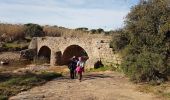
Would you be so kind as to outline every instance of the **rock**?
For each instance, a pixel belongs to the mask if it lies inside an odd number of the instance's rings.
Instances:
[[[34,58],[36,54],[36,50],[34,49],[25,49],[27,50],[22,50],[20,53],[20,58],[24,59],[33,60],[33,58]]]
[[[10,63],[7,61],[0,61],[0,64],[3,65],[8,65]]]

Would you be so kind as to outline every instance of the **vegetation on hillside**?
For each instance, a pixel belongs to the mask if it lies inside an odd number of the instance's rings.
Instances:
[[[45,35],[43,29],[40,25],[34,24],[25,24],[24,27],[25,25],[24,35],[28,37],[40,37],[41,35],[41,37]]]
[[[83,27],[82,28],[70,29],[62,27],[55,26],[51,26],[47,25],[43,26],[36,24],[31,23],[25,24],[10,24],[0,23],[0,52],[3,51],[19,51],[27,48],[30,41],[31,41],[32,37],[41,37],[45,36],[62,37],[60,36],[67,37],[85,37],[89,35],[90,34],[100,34],[109,35],[111,33],[110,31],[106,32],[102,29],[101,28],[97,29],[88,30],[90,29]]]
[[[132,80],[138,81],[136,82],[146,81],[150,81],[161,82],[166,80],[169,75],[170,71],[170,4],[169,0],[144,0],[144,1],[133,7],[128,15],[127,15],[125,23],[126,24],[124,28],[116,32],[120,33],[116,35],[111,45],[112,46],[114,51],[121,50],[123,58],[122,65],[121,63],[122,69]]]
[[[24,37],[24,31],[25,29],[23,25],[19,25],[5,24],[1,23],[0,26],[0,42],[7,42],[14,41],[20,39]]]
[[[85,33],[86,34],[90,33],[93,34],[97,34],[104,33],[106,32],[102,29],[101,28],[97,29],[88,30],[88,28],[82,27],[83,28],[70,29],[62,27],[54,26],[44,25],[46,26],[41,26],[37,24],[30,23],[22,25],[23,24],[10,24],[0,23],[0,42],[10,42],[20,39],[20,40],[27,39],[34,37],[41,36],[41,37],[44,36],[52,36],[59,37],[65,35],[71,35],[69,36],[76,34],[76,35],[79,34],[81,35]]]

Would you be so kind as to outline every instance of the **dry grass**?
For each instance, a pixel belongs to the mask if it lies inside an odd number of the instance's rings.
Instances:
[[[69,72],[69,70],[67,66],[55,66],[51,67],[47,70],[50,71],[60,73],[65,73],[65,74]]]
[[[78,30],[74,29],[70,29],[61,27],[53,26],[45,26],[44,25],[43,30],[46,34],[46,36],[57,36],[72,37],[81,37],[84,36],[82,37],[87,36],[91,33],[88,31]]]
[[[27,73],[23,75],[7,75],[7,76],[4,74],[0,75],[1,80],[0,81],[0,100],[7,100],[8,98],[9,97],[17,94],[21,92],[21,91],[25,91],[35,86],[36,86],[46,83],[46,82],[51,80],[53,79],[61,76],[62,75],[57,73],[51,72],[41,72],[43,73],[35,74],[31,73]],[[5,76],[6,79],[2,80]]]
[[[0,41],[11,41],[19,38],[23,38],[24,36],[24,26],[23,25],[19,25],[15,24],[16,25],[8,24],[2,24],[1,22],[0,27]]]
[[[162,100],[162,99],[165,100],[170,100],[170,82],[165,82],[167,83],[164,83],[160,85],[154,85],[146,84],[138,85],[137,91],[138,90],[141,92],[148,93],[152,93],[156,95]]]
[[[84,30],[70,29],[62,27],[55,26],[51,26],[45,25],[47,26],[42,26],[44,32],[46,36],[50,36],[61,37],[59,36],[68,37],[101,37],[105,36],[105,32],[101,33],[102,34],[98,33],[92,34],[90,30]],[[0,23],[0,43],[1,41],[6,42],[10,42],[15,40],[24,39],[26,38],[25,33],[25,29],[26,27],[24,25],[20,24],[10,24]]]

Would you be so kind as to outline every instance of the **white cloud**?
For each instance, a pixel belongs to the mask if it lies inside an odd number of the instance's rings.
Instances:
[[[0,3],[0,15],[1,21],[16,23],[27,23],[29,22],[41,24],[47,24],[58,25],[73,28],[80,27],[97,28],[102,27],[100,28],[110,29],[114,28],[113,29],[121,27],[123,24],[123,20],[124,16],[128,13],[129,9],[125,10],[125,9],[116,10],[118,9],[107,9],[107,10],[99,8],[78,8],[74,7],[66,6],[66,2],[71,4],[78,5],[83,5],[86,3],[85,0],[65,0],[65,2],[57,2],[54,0],[44,0],[44,1],[40,0],[29,0],[26,4],[25,2],[20,0],[20,1],[14,3],[8,4],[10,3]],[[34,4],[31,3],[34,1]],[[45,2],[46,1],[49,1],[47,2],[49,3]]]

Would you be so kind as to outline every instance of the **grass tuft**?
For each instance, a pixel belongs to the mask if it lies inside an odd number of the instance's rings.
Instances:
[[[94,72],[107,71],[114,71],[118,68],[116,68],[112,66],[102,66],[104,67],[95,68],[97,69],[93,68],[86,70],[90,72]]]

